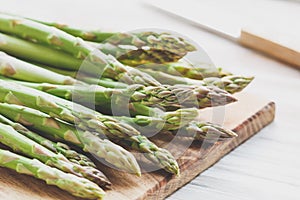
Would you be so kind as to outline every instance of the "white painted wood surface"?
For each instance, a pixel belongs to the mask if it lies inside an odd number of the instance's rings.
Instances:
[[[114,0],[109,1],[85,0],[72,1],[68,0],[54,0],[48,1],[28,0],[24,1],[18,0],[0,0],[0,11],[14,13],[47,20],[59,21],[87,28],[98,28],[116,30],[132,30],[142,28],[161,28],[173,30],[191,38],[202,46],[217,65],[234,72],[246,75],[254,75],[256,78],[246,91],[271,99],[277,103],[277,113],[275,122],[224,158],[214,166],[203,173],[193,181],[171,196],[168,200],[196,200],[200,199],[211,200],[230,200],[271,199],[298,200],[300,196],[300,132],[298,127],[300,122],[300,72],[257,53],[168,17],[152,10],[133,0],[128,1]],[[266,27],[266,32],[269,26],[285,27],[279,32],[268,31],[275,37],[283,37],[292,33],[286,40],[291,40],[294,45],[299,45],[300,30],[299,20],[300,6],[299,2],[295,1],[265,0],[251,0],[231,1],[209,1],[214,3],[218,9],[211,11],[210,20],[219,21],[224,27],[229,29],[244,21],[252,22],[252,26]],[[185,0],[184,3],[195,13],[203,7],[209,14],[209,3],[203,1]],[[180,9],[187,9],[186,6]]]

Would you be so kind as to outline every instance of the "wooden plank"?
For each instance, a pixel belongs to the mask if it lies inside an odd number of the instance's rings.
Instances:
[[[140,178],[133,175],[113,170],[99,163],[98,167],[109,177],[113,184],[112,190],[107,192],[107,200],[130,200],[134,199],[138,200],[145,199],[163,199],[191,180],[200,173],[212,165],[233,149],[248,139],[268,124],[273,121],[275,112],[275,103],[260,99],[253,95],[247,94],[242,94],[237,96],[239,101],[224,108],[212,109],[205,109],[199,113],[202,120],[224,119],[224,126],[235,130],[239,135],[239,137],[223,142],[218,142],[213,145],[197,142],[192,143],[187,150],[184,146],[192,141],[186,140],[177,141],[174,137],[167,135],[162,139],[161,135],[152,137],[156,143],[165,147],[171,151],[178,159],[179,164],[181,168],[181,177],[175,177],[161,170],[143,174]],[[20,175],[12,171],[0,168],[0,199],[29,200],[41,199],[46,200],[50,200],[59,199],[64,200],[77,199],[58,189],[52,186],[47,185],[41,181],[35,179],[24,175]]]

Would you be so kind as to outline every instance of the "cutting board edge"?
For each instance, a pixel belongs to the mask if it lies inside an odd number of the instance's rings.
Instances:
[[[187,184],[204,171],[211,167],[220,160],[226,155],[245,142],[257,133],[262,129],[274,121],[276,108],[275,103],[271,101],[266,105],[251,116],[238,125],[233,130],[241,136],[231,140],[225,143],[222,147],[222,152],[220,149],[219,154],[215,154],[213,158],[209,156],[210,161],[205,163],[206,159],[197,161],[193,163],[184,171],[182,171],[180,178],[172,179],[168,176],[154,187],[150,189],[142,196],[135,200],[162,200],[169,196],[182,187]],[[199,164],[203,165],[203,168],[199,168]],[[187,175],[188,171],[193,172]],[[241,134],[242,132],[246,132],[246,134]],[[163,183],[167,181],[167,183]]]

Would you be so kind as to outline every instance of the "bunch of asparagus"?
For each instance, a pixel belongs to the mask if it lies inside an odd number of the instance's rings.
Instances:
[[[96,31],[86,31],[55,23],[51,23],[4,14],[0,15],[0,142],[12,150],[0,150],[0,165],[22,173],[34,176],[77,196],[90,199],[102,199],[105,193],[103,189],[109,189],[112,183],[96,166],[88,156],[92,155],[118,170],[141,175],[141,170],[138,162],[131,151],[140,152],[147,159],[159,168],[173,174],[180,175],[180,170],[175,158],[169,151],[153,143],[149,134],[158,133],[160,137],[170,133],[176,135],[180,129],[180,137],[187,137],[208,142],[222,141],[237,136],[235,133],[216,124],[197,120],[198,109],[215,106],[222,106],[236,101],[232,94],[241,91],[252,81],[252,77],[237,76],[219,69],[215,70],[195,65],[186,61],[184,55],[196,49],[192,44],[183,39],[167,33],[144,32],[138,33],[112,33]]]

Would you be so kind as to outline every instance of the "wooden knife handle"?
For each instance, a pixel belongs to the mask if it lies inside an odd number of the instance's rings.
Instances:
[[[241,33],[239,40],[239,43],[247,47],[261,52],[266,54],[279,60],[287,63],[300,69],[300,51],[289,47],[278,42],[272,41],[264,37],[255,34],[245,30],[242,30]]]

